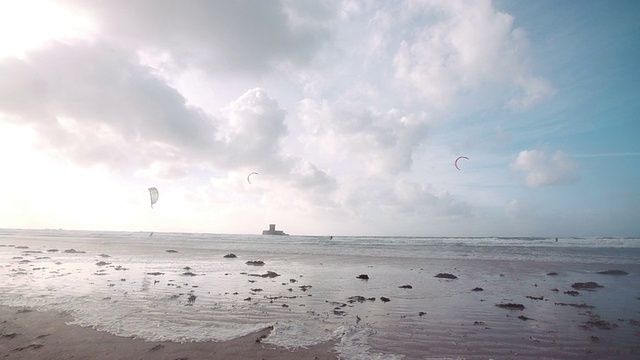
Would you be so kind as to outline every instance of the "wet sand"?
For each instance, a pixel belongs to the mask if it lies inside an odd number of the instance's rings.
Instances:
[[[640,358],[640,265],[633,260],[625,263],[592,262],[510,260],[397,258],[380,256],[312,256],[308,254],[261,253],[233,250],[237,257],[227,258],[227,250],[191,251],[186,247],[170,250],[162,244],[144,249],[145,258],[137,254],[136,243],[122,249],[81,239],[74,244],[27,241],[15,242],[0,246],[0,359],[347,359],[623,359]],[[227,341],[236,324],[251,334]],[[184,339],[203,341],[179,343]]]
[[[302,348],[293,350],[262,343],[259,341],[270,333],[269,328],[247,336],[224,342],[195,342],[187,343],[165,342],[150,342],[144,340],[117,336],[90,328],[65,324],[73,319],[69,315],[47,311],[43,312],[22,308],[0,306],[0,358],[9,359],[49,360],[54,359],[92,359],[96,360],[139,359],[195,360],[202,359],[337,359],[332,342],[316,345],[306,349]]]

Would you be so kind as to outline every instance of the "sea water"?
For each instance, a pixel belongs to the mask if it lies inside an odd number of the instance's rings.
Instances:
[[[453,237],[333,237],[43,230],[0,230],[0,305],[28,307],[69,313],[77,324],[123,336],[130,336],[153,341],[223,341],[249,334],[270,325],[274,329],[264,342],[291,348],[304,347],[332,340],[341,359],[425,358],[430,356],[477,357],[541,356],[570,357],[587,348],[586,356],[607,353],[608,348],[636,351],[640,316],[640,238],[563,238]],[[567,294],[573,282],[597,281],[603,290],[581,291],[577,299]],[[523,303],[527,309],[516,313],[497,308],[496,303]],[[596,317],[615,325],[608,331],[584,325]],[[627,271],[625,276],[601,275],[596,272],[613,269]],[[561,304],[586,304],[598,310],[583,310]],[[434,277],[439,273],[456,274],[454,281]],[[249,265],[250,261],[262,261],[263,265]],[[530,320],[517,319],[521,313]],[[366,273],[368,280],[357,278]],[[223,257],[232,253],[236,258]]]

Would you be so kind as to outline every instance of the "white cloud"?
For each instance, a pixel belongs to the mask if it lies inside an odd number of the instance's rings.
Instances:
[[[420,94],[421,98],[437,108],[445,108],[451,105],[461,93],[476,90],[488,85],[503,84],[519,87],[523,95],[515,99],[508,100],[512,106],[530,106],[551,94],[550,86],[545,80],[531,76],[526,60],[526,54],[529,44],[523,30],[514,27],[514,20],[511,15],[497,11],[489,0],[485,1],[438,1],[408,2],[400,19],[406,22],[411,21],[413,32],[405,32],[394,60],[395,72],[398,80],[409,85]]]
[[[380,111],[373,109],[365,109],[345,102],[335,103],[306,99],[299,102],[298,107],[298,116],[310,134],[305,140],[310,145],[321,148],[324,153],[330,154],[335,161],[350,161],[360,170],[364,170],[369,174],[377,175],[396,174],[411,169],[413,155],[422,141],[426,138],[427,131],[426,118],[425,114],[412,114],[393,109],[385,111]]]
[[[224,140],[227,147],[226,151],[229,156],[227,160],[253,166],[270,165],[279,154],[280,143],[287,134],[287,129],[284,123],[285,111],[280,107],[275,99],[269,97],[264,89],[256,88],[248,91],[235,101],[228,105],[223,111],[228,130]]]
[[[543,152],[536,150],[525,150],[520,152],[516,160],[511,164],[512,168],[526,173],[526,184],[530,187],[538,187],[572,183],[577,181],[579,178],[576,164],[567,158],[565,154],[559,151],[552,156],[549,156]]]
[[[56,153],[82,166],[104,165],[118,172],[132,173],[152,169],[156,176],[185,176],[192,172],[207,172],[234,169],[266,169],[282,175],[309,177],[308,171],[297,171],[301,159],[282,153],[281,144],[288,131],[284,122],[286,113],[275,100],[260,88],[251,89],[224,108],[219,117],[214,117],[188,104],[186,99],[175,89],[153,74],[153,69],[137,64],[137,58],[104,43],[75,42],[66,44],[55,42],[40,50],[30,53],[24,60],[9,58],[0,60],[0,111],[15,123],[32,127],[37,131],[40,149]],[[318,179],[327,178],[316,168]]]
[[[216,145],[213,141],[216,127],[213,121],[196,108],[189,107],[181,94],[150,73],[148,68],[138,65],[132,57],[104,43],[91,44],[80,42],[68,44],[57,42],[28,54],[24,60],[9,58],[0,60],[0,110],[11,118],[24,125],[28,124],[37,130],[40,140],[47,147],[85,165],[104,164],[118,169],[129,164],[134,167],[144,166],[155,160],[175,160],[176,155],[211,150]]]
[[[505,207],[505,212],[508,217],[514,219],[518,220],[523,219],[529,219],[534,213],[532,209],[528,206],[524,205],[516,199],[512,199]]]
[[[220,69],[227,71],[263,71],[276,68],[284,64],[306,65],[331,37],[330,24],[334,17],[338,16],[336,9],[325,1],[306,1],[302,3],[294,1],[267,2],[258,0],[240,1],[219,1],[198,0],[187,2],[138,0],[134,3],[120,0],[90,3],[83,1],[68,0],[62,2],[89,15],[97,24],[102,35],[129,47],[134,51],[141,50],[156,52],[170,51],[177,63],[207,68],[213,71]]]
[[[429,187],[401,180],[396,182],[393,191],[393,196],[389,197],[385,199],[385,205],[394,208],[394,213],[398,213],[415,216],[419,218],[442,218],[452,220],[471,217],[473,216],[471,206],[457,199],[449,193],[445,191],[444,192],[434,193]]]
[[[544,99],[555,94],[555,89],[550,85],[549,81],[543,78],[528,75],[524,75],[521,77],[516,79],[515,82],[520,88],[521,95],[513,97],[508,103],[507,106],[515,110],[525,110],[533,106]]]

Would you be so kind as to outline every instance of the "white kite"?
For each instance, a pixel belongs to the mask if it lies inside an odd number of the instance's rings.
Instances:
[[[151,206],[152,209],[153,207],[153,205],[158,201],[159,195],[157,188],[153,187],[152,187],[148,189],[150,194]]]

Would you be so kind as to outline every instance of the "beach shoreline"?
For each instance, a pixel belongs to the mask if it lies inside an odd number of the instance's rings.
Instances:
[[[21,360],[78,359],[110,360],[121,359],[172,359],[196,360],[201,359],[309,359],[320,360],[338,359],[333,348],[335,342],[328,342],[304,348],[289,349],[260,342],[271,332],[270,328],[235,339],[222,342],[194,342],[180,343],[168,341],[148,341],[141,339],[117,336],[106,332],[67,323],[74,319],[69,315],[52,311],[40,311],[24,308],[0,306],[0,358]]]

